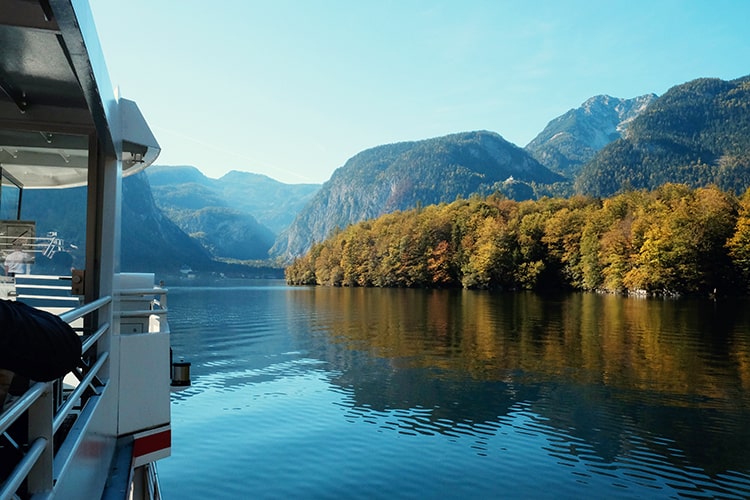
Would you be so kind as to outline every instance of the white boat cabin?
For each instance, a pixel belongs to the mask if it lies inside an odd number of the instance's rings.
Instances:
[[[170,454],[170,392],[169,328],[166,319],[166,290],[156,285],[151,274],[122,275],[119,268],[122,177],[149,166],[161,151],[136,104],[115,94],[106,69],[88,3],[82,0],[0,0],[0,253],[3,259],[17,246],[41,259],[44,252],[59,251],[54,235],[22,217],[24,193],[32,189],[63,189],[75,186],[86,186],[85,246],[82,260],[68,276],[37,276],[24,271],[0,278],[0,300],[35,300],[70,323],[83,340],[82,365],[63,379],[45,383],[28,381],[25,389],[0,408],[0,500],[19,498],[160,498],[153,462]]]

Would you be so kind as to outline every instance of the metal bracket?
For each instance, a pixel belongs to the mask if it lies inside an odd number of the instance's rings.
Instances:
[[[81,296],[85,295],[85,269],[72,269],[71,294]]]

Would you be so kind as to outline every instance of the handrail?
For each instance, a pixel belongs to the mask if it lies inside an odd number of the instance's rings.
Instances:
[[[0,414],[0,434],[4,433],[15,421],[39,399],[46,389],[48,383],[41,382],[37,382],[18,399],[13,404],[10,408],[3,413]]]
[[[46,275],[36,274],[22,274],[18,273],[20,274],[16,274],[16,278],[30,279],[49,280],[64,280],[71,281],[73,276]]]
[[[47,443],[47,439],[40,437],[35,440],[30,446],[23,458],[16,467],[7,480],[0,490],[0,499],[5,499],[14,497],[15,493],[29,474],[39,458],[45,450]]]
[[[52,468],[43,470],[41,475],[47,479],[33,479],[28,476],[38,463],[47,463],[42,457],[47,454],[53,454],[52,443],[48,438],[57,439],[56,433],[61,429],[66,418],[71,414],[78,403],[84,399],[94,380],[98,377],[109,358],[109,351],[98,352],[95,364],[84,368],[84,375],[76,388],[55,408],[51,398],[46,410],[36,407],[36,403],[42,399],[47,393],[55,391],[53,384],[59,384],[63,382],[36,382],[6,410],[0,414],[0,434],[5,434],[16,420],[28,414],[30,421],[50,411],[44,419],[50,419],[42,426],[42,435],[37,434],[31,443],[23,448],[23,456],[0,485],[0,499],[14,498],[19,487],[28,479],[29,489],[40,488],[45,489],[44,483],[54,477]],[[111,303],[112,297],[106,296],[63,314],[59,317],[67,323],[71,323]],[[85,338],[82,347],[83,352],[89,351],[110,329],[109,323],[103,323],[92,335]],[[70,437],[75,440],[81,438],[73,433]],[[82,402],[83,408],[90,408],[87,402]],[[94,397],[101,392],[94,388]],[[62,437],[64,447],[68,440]],[[83,427],[88,424],[84,420]],[[62,461],[67,462],[67,457]]]
[[[64,322],[70,323],[110,303],[112,300],[112,296],[105,296],[93,301],[71,311],[61,314],[60,317]]]
[[[61,296],[47,295],[36,295],[22,294],[18,294],[16,297],[29,300],[33,299],[37,300],[58,301],[77,302],[80,300],[76,297]]]
[[[48,275],[28,274],[17,274],[12,278],[13,291],[18,300],[37,301],[42,301],[42,303],[51,305],[55,302],[61,303],[58,307],[77,307],[80,303],[80,297],[72,294],[71,277],[65,277]]]
[[[84,340],[82,344],[82,352],[84,353],[88,351],[110,327],[110,325],[108,322],[103,324],[98,330]]]
[[[108,353],[104,353],[90,369],[86,377],[84,377],[76,388],[68,397],[66,401],[58,410],[53,420],[53,432],[57,432],[70,411],[79,399],[88,388],[92,381],[98,374],[100,369],[107,360],[109,356]]]
[[[17,441],[21,454],[9,476],[0,480],[0,499],[16,498],[18,489],[27,484],[28,492],[54,496],[55,485],[65,470],[76,465],[76,454],[89,432],[89,427],[106,391],[118,389],[111,385],[106,370],[111,361],[111,353],[105,348],[107,336],[112,334],[112,327],[104,316],[98,319],[92,327],[93,333],[82,336],[82,353],[91,361],[73,371],[79,381],[72,390],[63,392],[61,379],[53,382],[36,382],[3,412],[0,411],[0,434],[4,434],[13,446]],[[105,296],[59,315],[62,320],[71,324],[117,301],[132,306],[139,295],[142,299],[142,305],[136,304],[137,309],[120,311],[118,306],[113,313],[115,318],[143,317],[159,323],[167,313],[165,287],[122,290],[113,296]],[[14,435],[12,424],[22,418],[28,418],[30,423],[35,422],[30,435],[21,439]],[[147,479],[149,489],[154,498],[161,498],[157,480],[154,476]],[[160,325],[154,333],[164,331]],[[156,469],[148,469],[153,475]],[[71,426],[65,424],[70,420]]]
[[[146,470],[148,486],[148,491],[151,496],[154,500],[161,500],[162,498],[158,477],[158,473],[156,467],[156,463],[152,463],[146,466]]]
[[[145,309],[143,310],[138,310],[120,311],[118,314],[119,316],[124,318],[141,317],[152,315],[166,315],[169,311],[166,309]]]
[[[169,292],[166,288],[158,287],[154,287],[152,288],[133,288],[123,289],[116,292],[117,295],[124,296],[156,295],[163,295]]]
[[[85,439],[85,435],[89,432],[91,424],[90,416],[94,414],[98,406],[102,401],[102,395],[97,395],[90,398],[89,402],[81,413],[81,421],[79,426],[77,422],[78,433],[68,436],[61,444],[55,456],[53,467],[53,479],[56,481],[66,473],[64,472],[72,466],[69,459],[74,456],[84,443]]]
[[[26,289],[50,290],[71,291],[71,286],[59,285],[49,285],[27,284],[28,283],[18,284],[17,282],[17,286]],[[77,299],[79,297],[66,297],[69,298],[73,298]]]

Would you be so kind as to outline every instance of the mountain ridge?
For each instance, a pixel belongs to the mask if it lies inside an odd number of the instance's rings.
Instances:
[[[578,107],[570,110],[549,122],[545,128],[530,142],[525,147],[537,161],[551,169],[569,177],[575,177],[583,165],[589,161],[605,146],[614,140],[625,136],[630,123],[658,97],[654,94],[647,94],[630,99],[625,99],[604,95],[600,95],[589,98]]]
[[[575,185],[578,192],[598,196],[608,196],[624,189],[652,189],[668,182],[685,183],[694,187],[715,184],[723,189],[739,193],[750,187],[750,75],[738,79],[727,81],[716,78],[700,78],[672,87],[663,95],[655,100],[631,123],[627,136],[616,140],[606,146],[589,162],[582,167]]]
[[[166,215],[205,249],[215,258],[235,260],[263,260],[268,258],[268,251],[273,244],[278,231],[290,224],[294,214],[319,187],[312,184],[287,185],[264,175],[246,172],[231,171],[217,179],[209,178],[194,166],[165,166],[155,165],[146,170],[158,206]]]
[[[569,196],[576,192],[600,197],[628,189],[653,189],[666,182],[683,182],[695,187],[709,182],[738,193],[750,186],[750,76],[727,81],[707,77],[675,85],[659,98],[652,93],[628,100],[605,95],[594,96],[553,120],[523,149],[492,131],[461,132],[440,137],[375,146],[353,155],[323,184],[284,184],[262,174],[232,170],[217,179],[207,177],[197,167],[154,165],[139,177],[123,179],[126,206],[123,210],[123,232],[139,230],[138,221],[147,224],[159,248],[124,248],[123,258],[129,269],[163,266],[169,258],[197,268],[211,268],[211,259],[242,260],[267,258],[269,249],[278,263],[300,254],[311,244],[356,221],[386,213],[437,203],[450,203],[457,198],[496,193],[517,201],[545,196]],[[23,216],[39,221],[39,230],[56,230],[69,241],[81,243],[84,235],[70,224],[86,209],[77,192],[55,194],[47,206],[26,207]],[[41,203],[31,189],[23,195],[26,206]],[[159,237],[156,232],[171,236],[173,243]]]
[[[479,193],[488,194],[502,187],[503,182],[550,183],[559,182],[565,179],[541,165],[521,148],[505,140],[497,133],[485,131],[475,131],[452,134],[436,138],[383,145],[360,152],[338,169],[303,209],[289,228],[280,234],[270,252],[285,261],[303,252],[315,241],[321,241],[333,230],[364,219],[373,218],[388,212],[410,208],[415,206],[452,201],[458,197]]]

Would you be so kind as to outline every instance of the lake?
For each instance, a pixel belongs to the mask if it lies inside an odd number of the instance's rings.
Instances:
[[[750,493],[750,301],[654,300],[579,293],[549,296],[478,291],[289,287],[278,281],[257,281],[235,286],[171,287],[168,302],[174,356],[192,362],[192,386],[172,395],[173,456],[158,463],[165,498],[236,499],[257,498],[747,498]]]

